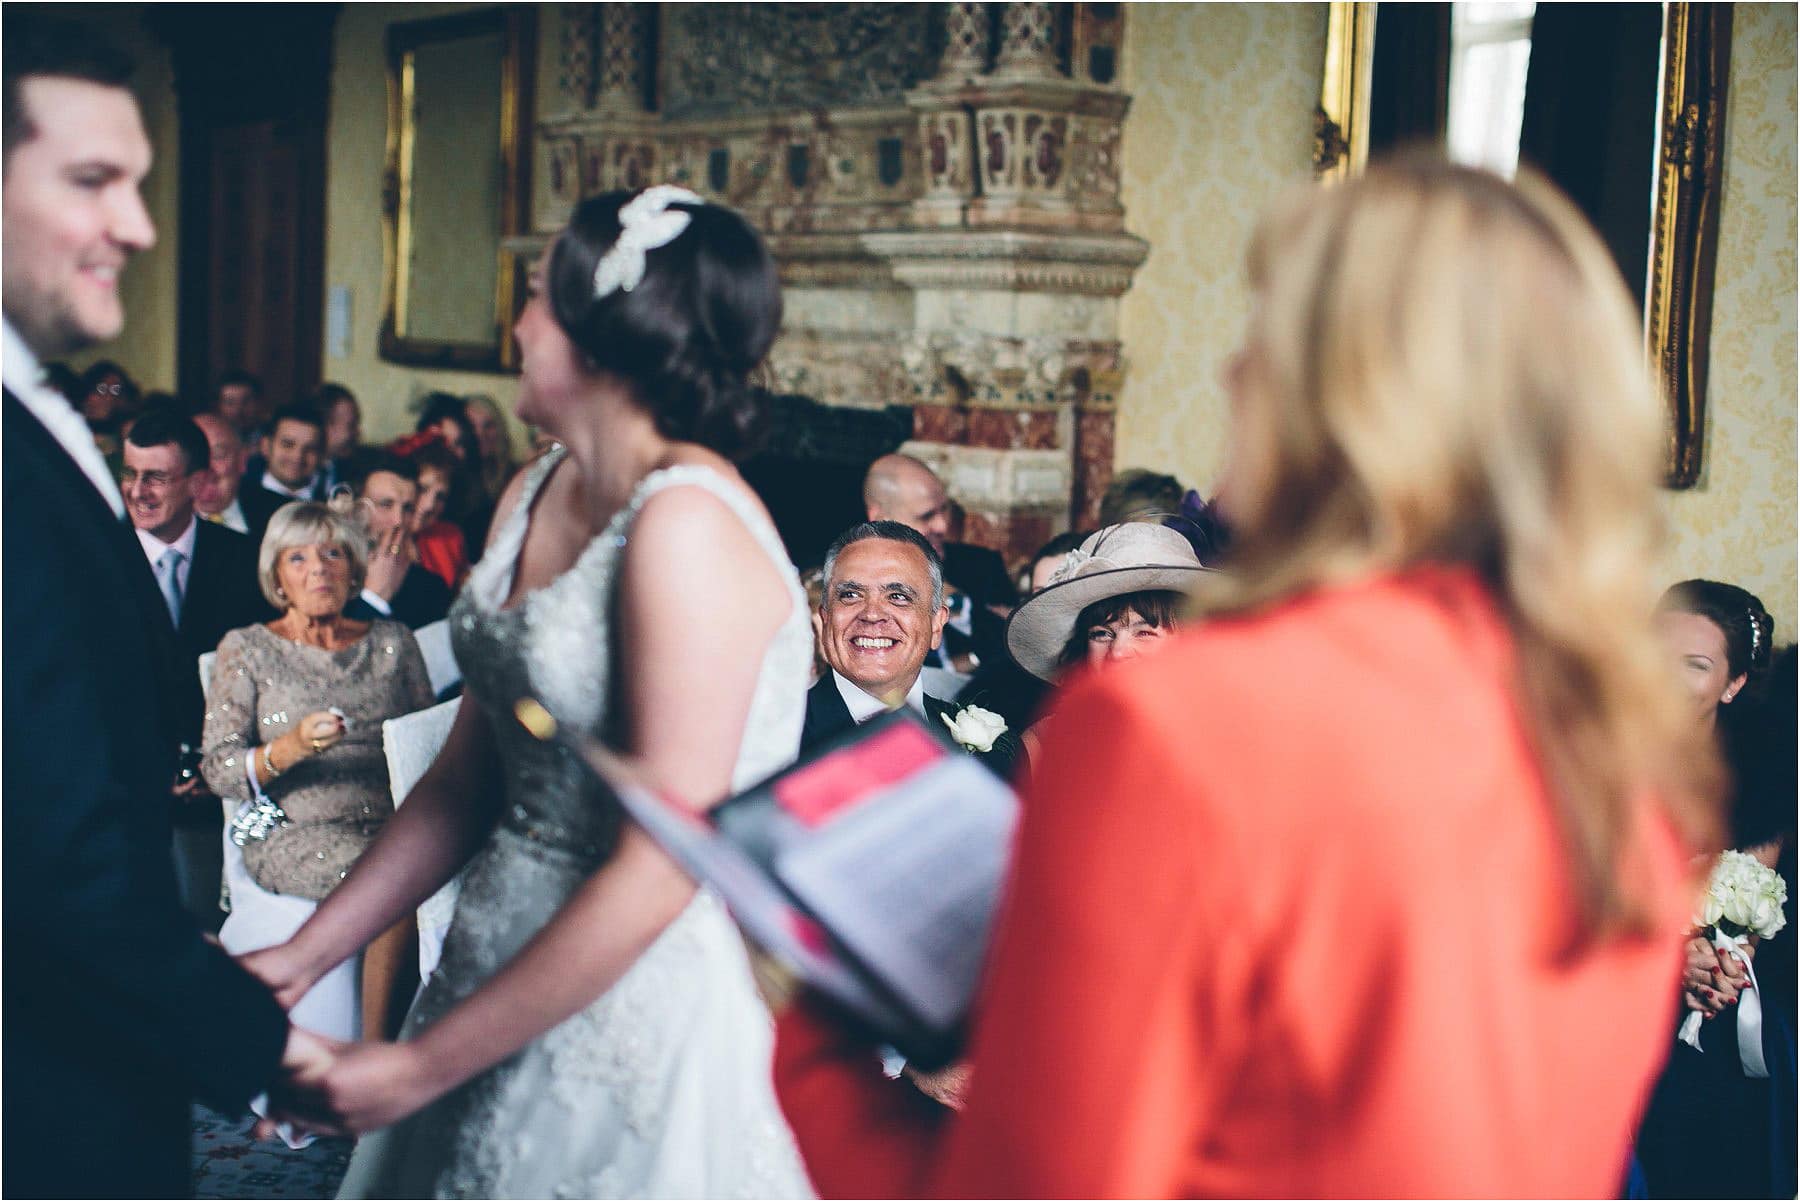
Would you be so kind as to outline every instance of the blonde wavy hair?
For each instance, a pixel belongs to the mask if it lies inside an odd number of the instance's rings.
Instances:
[[[328,502],[290,502],[277,509],[269,520],[258,554],[258,583],[264,597],[277,611],[286,611],[290,603],[280,586],[277,564],[280,555],[291,548],[320,543],[333,544],[344,550],[349,566],[350,597],[357,597],[366,578],[369,544],[367,531],[353,516],[353,502],[347,493],[335,496]]]
[[[1654,795],[1687,837],[1705,845],[1717,839],[1717,753],[1693,739],[1650,624],[1661,523],[1657,496],[1663,413],[1647,360],[1639,315],[1608,252],[1573,206],[1542,178],[1523,170],[1516,184],[1427,155],[1395,158],[1338,187],[1309,186],[1276,208],[1260,228],[1248,258],[1257,303],[1240,367],[1252,447],[1231,487],[1238,521],[1230,569],[1202,581],[1194,603],[1201,613],[1245,612],[1319,586],[1428,561],[1470,564],[1488,583],[1515,637],[1518,695],[1565,832],[1580,915],[1575,941],[1646,927],[1650,917],[1629,886],[1640,803]]]

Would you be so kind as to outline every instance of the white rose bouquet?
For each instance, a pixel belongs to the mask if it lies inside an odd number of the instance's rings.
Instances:
[[[1741,954],[1753,935],[1761,939],[1771,938],[1785,926],[1786,883],[1779,874],[1750,855],[1729,849],[1720,855],[1714,866],[1695,921],[1722,954],[1736,954],[1746,966],[1749,987],[1739,996],[1738,1013],[1740,1054],[1747,1076],[1767,1077],[1761,1050],[1761,1005],[1751,957]],[[1690,1012],[1680,1028],[1679,1039],[1699,1051],[1702,1014]]]

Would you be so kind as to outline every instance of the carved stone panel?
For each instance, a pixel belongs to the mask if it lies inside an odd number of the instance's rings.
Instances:
[[[899,104],[906,91],[932,76],[938,65],[932,27],[937,5],[896,3],[736,4],[699,3],[663,5],[662,111],[669,119],[714,118],[757,112]]]
[[[910,449],[936,465],[969,516],[966,537],[1020,557],[1072,521],[1089,521],[1111,474],[1114,404],[1123,372],[1116,306],[1149,248],[1124,230],[1118,153],[1129,99],[1105,73],[1116,66],[1126,12],[1116,4],[583,5],[552,51],[588,102],[540,121],[534,155],[535,239],[521,239],[520,254],[540,246],[581,195],[668,181],[738,210],[763,232],[781,270],[787,315],[766,369],[771,389],[839,410],[910,415]],[[646,109],[619,102],[645,93],[655,101]]]

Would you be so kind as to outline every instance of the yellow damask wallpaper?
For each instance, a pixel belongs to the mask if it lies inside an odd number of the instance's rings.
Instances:
[[[1121,304],[1120,329],[1128,365],[1118,418],[1115,465],[1171,471],[1186,484],[1208,491],[1224,455],[1227,403],[1219,373],[1238,345],[1248,301],[1243,256],[1255,223],[1268,203],[1286,187],[1310,176],[1311,118],[1319,90],[1327,20],[1326,4],[1169,4],[1129,5],[1124,56],[1125,85],[1134,97],[1123,148],[1123,196],[1129,230],[1149,240],[1151,254]]]
[[[1724,169],[1703,475],[1697,488],[1666,497],[1672,539],[1665,561],[1668,580],[1699,576],[1737,583],[1759,595],[1776,621],[1776,644],[1794,642],[1797,634],[1796,459],[1797,368],[1796,193],[1796,10],[1792,5],[1739,4],[1735,6],[1725,134]]]
[[[1121,305],[1120,327],[1129,369],[1118,416],[1116,467],[1142,466],[1173,473],[1189,485],[1209,490],[1222,463],[1227,406],[1219,371],[1239,341],[1247,299],[1242,256],[1258,215],[1283,186],[1310,174],[1311,115],[1319,84],[1327,11],[1324,5],[1138,4],[1129,7],[1124,79],[1134,98],[1124,146],[1124,194],[1128,228],[1151,242],[1151,255]],[[1778,642],[1794,641],[1797,615],[1796,364],[1796,10],[1792,5],[1740,4],[1736,9],[1730,74],[1705,465],[1698,488],[1664,496],[1671,529],[1665,578],[1707,576],[1740,584],[1760,595],[1776,619]]]

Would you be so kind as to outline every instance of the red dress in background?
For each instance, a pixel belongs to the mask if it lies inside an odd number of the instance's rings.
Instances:
[[[443,579],[453,592],[459,590],[470,567],[463,531],[453,523],[441,520],[420,531],[415,537],[420,565]]]
[[[1559,827],[1512,699],[1510,636],[1481,583],[1461,569],[1428,568],[1308,595],[1253,617],[1217,620],[1179,635],[1159,653],[1082,680],[1068,694],[1025,801],[1015,866],[975,1025],[966,1111],[952,1115],[872,1070],[873,1052],[805,1004],[782,1017],[775,1067],[778,1093],[823,1197],[1617,1196],[1640,1103],[1665,1054],[1689,897],[1677,848],[1665,824],[1646,815],[1632,871],[1666,937],[1610,942],[1567,960],[1557,957],[1572,911]]]

